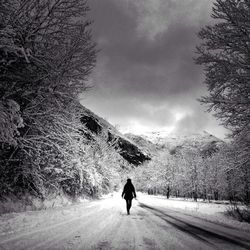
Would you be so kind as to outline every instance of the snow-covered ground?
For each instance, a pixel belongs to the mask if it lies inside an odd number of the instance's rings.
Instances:
[[[152,196],[149,200],[146,195],[142,195],[140,200],[146,202],[152,206],[158,207],[159,206],[164,207],[178,211],[182,211],[183,213],[198,217],[208,221],[221,223],[229,226],[233,226],[242,230],[250,232],[250,224],[245,222],[240,222],[226,215],[227,210],[230,209],[230,205],[222,201],[221,204],[212,202],[210,203],[201,201],[195,202],[194,203],[193,199],[186,200],[182,198],[172,198],[168,199],[164,196],[156,195],[158,196]]]
[[[121,197],[121,193],[116,193],[97,201],[85,202],[78,204],[64,207],[37,211],[5,214],[0,217],[0,249],[144,249],[239,249],[250,249],[250,225],[237,222],[226,219],[222,213],[228,205],[216,204],[195,203],[190,201],[183,201],[172,199],[168,200],[164,197],[149,196],[144,194],[138,193],[138,199],[133,201],[133,205],[131,211],[131,215],[127,216],[125,208],[125,202]]]

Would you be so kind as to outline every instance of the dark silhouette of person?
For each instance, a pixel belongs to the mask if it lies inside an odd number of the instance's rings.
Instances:
[[[127,214],[129,215],[130,213],[130,209],[132,205],[132,199],[137,197],[136,196],[135,189],[131,181],[128,177],[127,182],[124,187],[122,194],[122,199],[123,197],[126,201]]]

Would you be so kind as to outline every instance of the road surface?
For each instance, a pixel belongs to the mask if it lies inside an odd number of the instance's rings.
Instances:
[[[125,202],[118,194],[102,200],[59,208],[49,209],[42,211],[37,211],[3,215],[0,218],[0,249],[54,249],[150,249],[186,249],[224,249],[228,250],[233,249],[250,249],[250,234],[232,227],[206,221],[195,216],[189,215],[184,213],[179,210],[170,209],[163,206],[152,205],[152,199],[157,199],[152,197],[144,195],[139,196],[138,200],[133,200],[133,204],[130,215],[126,215]],[[146,201],[151,199],[151,203]]]

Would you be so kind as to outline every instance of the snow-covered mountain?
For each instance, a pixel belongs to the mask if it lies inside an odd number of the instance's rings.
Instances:
[[[131,133],[127,133],[126,135],[125,133],[126,138],[127,138],[132,142],[134,143],[142,149],[147,155],[152,156],[156,154],[158,150],[158,146],[155,143],[148,139],[143,136],[141,136],[135,135]]]
[[[149,132],[145,134],[139,136],[131,134],[126,134],[127,137],[146,151],[154,155],[161,151],[167,151],[173,154],[178,150],[185,148],[193,149],[197,149],[201,152],[205,154],[210,154],[218,149],[218,146],[224,142],[218,138],[208,132],[204,131],[200,133],[184,134],[180,134],[170,133],[163,131],[156,132]]]

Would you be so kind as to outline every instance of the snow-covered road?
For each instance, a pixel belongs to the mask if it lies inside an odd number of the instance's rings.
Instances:
[[[133,205],[131,211],[131,215],[127,215],[125,209],[125,201],[121,198],[120,194],[115,194],[114,196],[97,201],[74,205],[62,208],[49,209],[42,211],[37,211],[2,215],[0,218],[0,249],[112,249],[204,249],[250,249],[250,233],[236,228],[232,226],[226,226],[219,223],[209,222],[195,215],[180,209],[174,208],[164,205],[165,200],[159,202],[158,198],[140,194],[137,200],[133,200]]]

